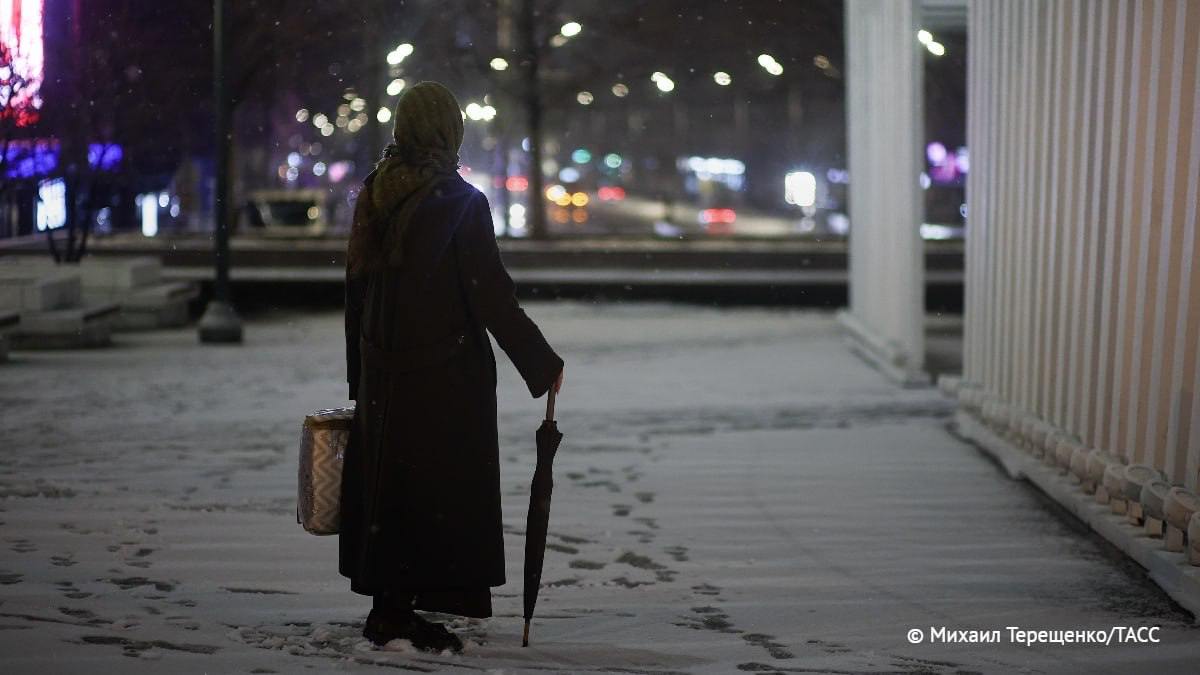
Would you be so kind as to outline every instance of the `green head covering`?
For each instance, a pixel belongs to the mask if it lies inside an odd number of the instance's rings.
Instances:
[[[381,257],[389,265],[399,265],[402,259],[402,242],[417,206],[444,177],[456,173],[464,130],[462,114],[456,98],[446,87],[434,82],[421,82],[404,92],[396,104],[394,118],[393,143],[386,148],[382,157],[366,180],[356,207],[350,246],[349,264],[352,272],[362,272],[373,266],[370,261]]]

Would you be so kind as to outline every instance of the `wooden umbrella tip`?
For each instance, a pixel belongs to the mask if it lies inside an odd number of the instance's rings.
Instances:
[[[530,626],[529,621],[525,621],[524,625],[522,641],[522,647],[528,647],[529,643],[529,628]]]

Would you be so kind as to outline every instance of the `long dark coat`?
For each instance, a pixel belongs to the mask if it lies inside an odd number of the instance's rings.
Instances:
[[[344,464],[339,568],[357,594],[417,592],[419,608],[479,615],[420,600],[422,591],[435,598],[465,591],[489,599],[488,588],[505,583],[496,412],[496,366],[488,331],[509,356],[535,398],[547,393],[564,364],[519,305],[496,244],[488,201],[480,192],[455,175],[440,183],[418,208],[405,239],[403,264],[347,283],[346,328],[349,396],[357,401],[355,421]]]

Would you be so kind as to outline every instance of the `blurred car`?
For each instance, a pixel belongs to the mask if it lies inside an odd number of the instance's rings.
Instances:
[[[250,231],[267,236],[292,237],[321,237],[329,233],[329,225],[326,219],[324,204],[325,193],[320,190],[265,190],[252,192],[246,206],[247,217],[251,226]]]

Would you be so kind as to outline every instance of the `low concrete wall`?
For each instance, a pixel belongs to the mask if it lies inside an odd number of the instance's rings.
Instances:
[[[1095,496],[1084,492],[1080,482],[1071,473],[1049,464],[1018,446],[967,409],[960,409],[955,416],[954,430],[957,435],[971,442],[1001,465],[1010,477],[1028,481],[1147,570],[1151,579],[1179,604],[1200,619],[1200,567],[1189,564],[1186,553],[1166,551],[1163,537],[1150,537],[1144,528],[1130,523],[1125,516],[1113,513],[1111,508],[1098,502]]]

